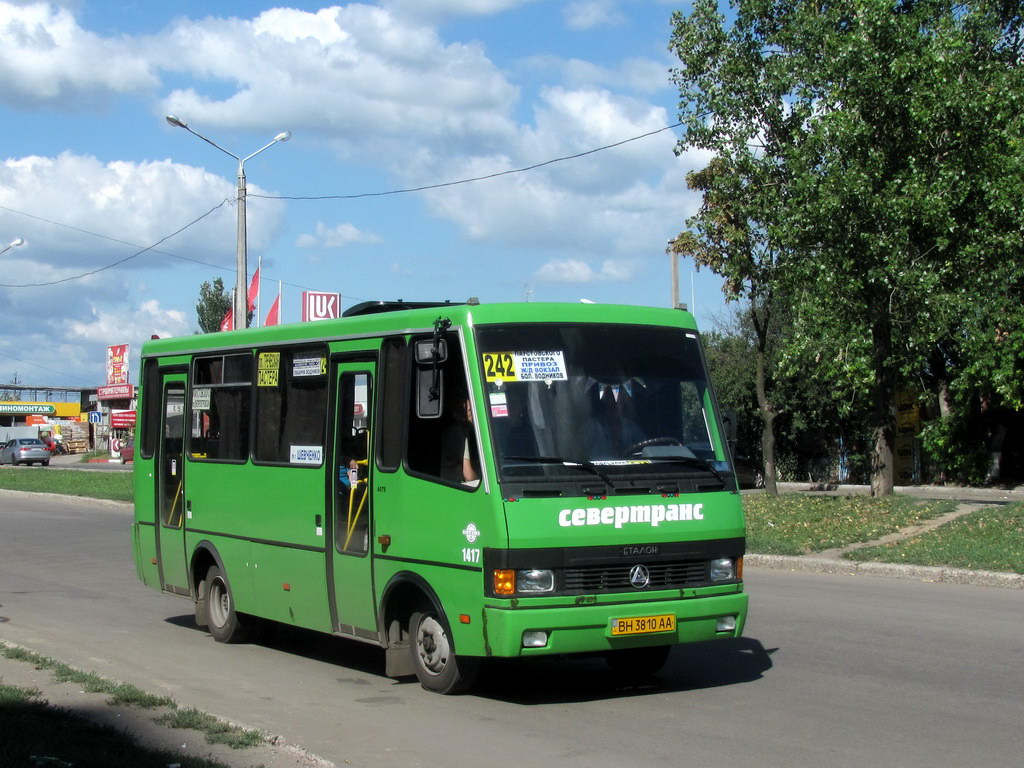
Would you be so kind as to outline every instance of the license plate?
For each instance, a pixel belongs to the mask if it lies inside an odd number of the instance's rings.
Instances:
[[[611,626],[611,636],[617,636],[674,631],[676,627],[676,616],[672,614],[612,619]]]

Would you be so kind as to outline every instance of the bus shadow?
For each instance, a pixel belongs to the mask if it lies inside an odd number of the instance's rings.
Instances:
[[[663,670],[646,680],[626,680],[614,673],[600,657],[540,657],[532,659],[490,659],[483,666],[478,680],[469,695],[523,705],[560,704],[713,688],[757,681],[773,666],[771,658],[778,648],[766,649],[756,638],[742,638],[675,646]],[[271,632],[257,641],[258,645],[283,653],[333,665],[341,671],[359,672],[385,679],[384,651],[375,646],[293,626],[276,624]],[[201,632],[191,614],[166,618],[167,623]],[[389,681],[394,684],[415,683],[415,677]]]
[[[560,704],[694,690],[732,685],[759,680],[772,665],[771,656],[777,649],[767,649],[756,639],[744,637],[735,639],[675,646],[663,670],[646,680],[626,680],[614,673],[601,658],[580,658],[554,657],[523,660],[492,660],[484,669],[472,694],[514,704],[531,705]]]

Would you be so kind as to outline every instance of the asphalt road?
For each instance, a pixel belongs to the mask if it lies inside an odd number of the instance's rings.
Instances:
[[[598,660],[493,665],[472,695],[440,698],[411,683],[384,678],[382,653],[374,648],[288,628],[264,645],[221,646],[191,624],[191,603],[146,589],[135,579],[128,539],[129,511],[88,501],[0,493],[0,636],[62,660],[286,738],[338,764],[364,766],[578,766],[745,765],[778,766],[1019,766],[1024,745],[1024,592],[1011,590],[836,575],[747,570],[751,612],[745,639],[675,649],[666,670],[651,685],[621,688]]]

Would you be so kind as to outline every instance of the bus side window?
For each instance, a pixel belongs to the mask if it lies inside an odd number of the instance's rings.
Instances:
[[[328,377],[326,350],[322,347],[308,347],[296,349],[274,350],[259,350],[256,356],[257,363],[255,461],[320,466],[323,461]]]
[[[408,385],[409,397],[407,449],[407,467],[412,473],[445,483],[467,488],[478,486],[480,474],[479,454],[469,408],[469,392],[461,348],[454,336],[450,334],[446,361],[440,365],[443,381],[443,410],[441,418],[418,418],[416,406],[417,393],[414,380]],[[418,339],[413,339],[408,349],[412,350]]]
[[[248,458],[251,408],[252,356],[247,353],[195,359],[193,371],[191,434],[189,444],[189,453],[192,459],[206,459],[245,462]]]

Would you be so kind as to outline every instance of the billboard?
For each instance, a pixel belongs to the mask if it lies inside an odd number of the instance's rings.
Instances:
[[[127,384],[122,384],[102,386],[97,388],[97,400],[101,401],[108,400],[130,399],[134,397],[134,385]]]
[[[107,346],[107,362],[106,366],[107,378],[106,385],[124,385],[129,383],[128,344]]]
[[[136,426],[136,410],[125,410],[123,411],[111,411],[111,427],[116,428],[127,428]]]
[[[333,292],[303,291],[302,298],[302,322],[329,319],[335,319],[340,317],[341,298],[339,293]]]

